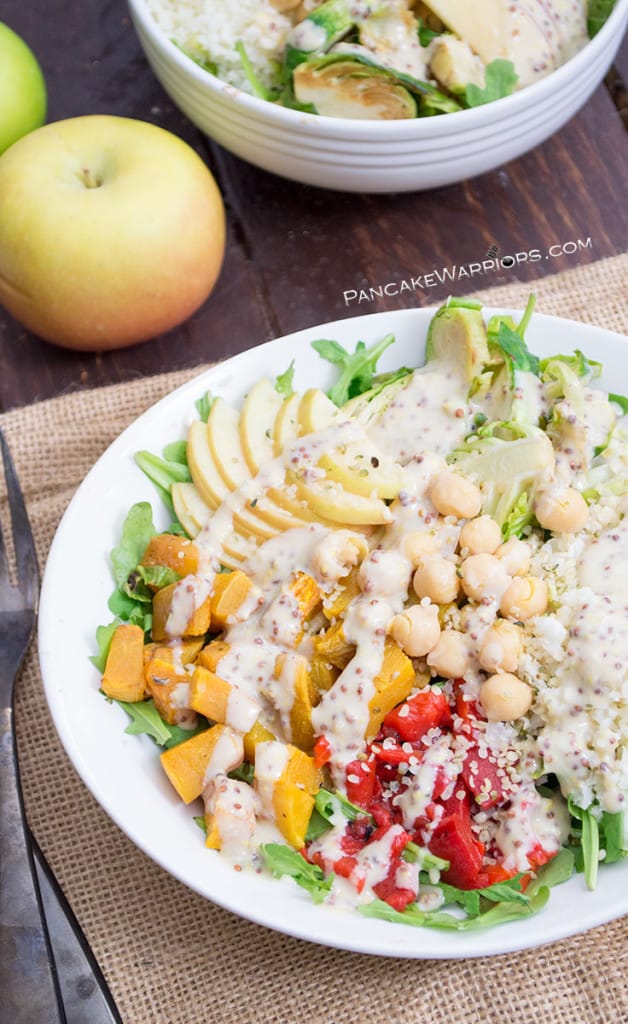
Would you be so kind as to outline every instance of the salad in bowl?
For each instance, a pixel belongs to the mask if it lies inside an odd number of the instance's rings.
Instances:
[[[132,506],[111,559],[116,586],[108,605],[116,618],[98,629],[100,686],[108,701],[120,703],[132,718],[128,732],[149,734],[157,744],[163,777],[198,820],[198,843],[239,871],[288,876],[317,902],[398,923],[464,932],[530,916],[545,905],[552,887],[580,871],[593,890],[600,865],[616,864],[628,854],[625,805],[628,788],[628,629],[622,573],[628,541],[628,399],[595,386],[600,364],[580,351],[538,359],[525,343],[533,299],[519,322],[501,313],[485,320],[479,303],[452,298],[430,320],[424,366],[377,373],[377,362],[394,337],[348,351],[333,339],[318,339],[312,347],[339,372],[330,390],[293,391],[294,366],[251,387],[239,409],[216,393],[203,396],[185,441],[172,441],[160,456],[142,450],[135,457],[169,509],[170,527],[158,533],[148,501]]]
[[[472,5],[460,0],[379,0],[373,3],[336,0],[245,0],[236,7],[221,0],[146,0],[157,25],[199,66],[239,89],[282,106],[326,116],[366,120],[400,120],[450,113],[492,102],[545,77],[580,51],[602,26],[614,7],[613,0],[527,0],[513,5],[502,0],[486,0]]]

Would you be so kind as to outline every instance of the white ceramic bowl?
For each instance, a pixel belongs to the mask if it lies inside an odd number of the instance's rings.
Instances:
[[[620,44],[628,19],[628,0],[618,0],[612,15],[599,33],[577,55],[546,78],[511,96],[487,105],[453,114],[410,120],[371,122],[318,116],[287,109],[247,95],[206,72],[184,55],[158,27],[143,0],[129,0],[130,13],[141,43],[153,71],[176,105],[205,133],[238,156],[266,170],[303,183],[352,192],[389,192],[412,191],[439,187],[474,176],[506,163],[537,145],[561,128],[588,99],[607,71]]]

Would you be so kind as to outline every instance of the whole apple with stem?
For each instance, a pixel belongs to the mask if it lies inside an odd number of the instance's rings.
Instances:
[[[43,124],[46,113],[46,87],[41,69],[33,53],[27,45],[10,27],[0,21],[0,154],[21,137]]]
[[[64,347],[81,350],[104,350],[128,346],[167,331],[189,317],[208,296],[218,276],[224,254],[225,218],[221,196],[211,173],[195,151],[176,136],[149,123],[112,116],[85,116],[46,125],[19,140],[0,159],[0,303],[31,332]]]

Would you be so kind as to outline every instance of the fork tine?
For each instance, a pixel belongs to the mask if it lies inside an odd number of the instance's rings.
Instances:
[[[36,606],[38,592],[39,576],[38,566],[34,542],[22,493],[7,443],[0,429],[0,441],[13,533],[13,538],[18,576],[18,587],[32,607]],[[6,567],[6,553],[0,539],[0,556]],[[4,571],[0,560],[0,573]]]

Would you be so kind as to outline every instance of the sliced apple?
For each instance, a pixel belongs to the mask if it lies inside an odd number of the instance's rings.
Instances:
[[[187,453],[188,463],[193,481],[203,501],[212,509],[216,509],[223,502],[230,492],[219,472],[214,460],[209,444],[207,425],[201,421],[193,421],[188,433]]]
[[[255,515],[255,511],[245,506],[233,512],[233,521],[239,532],[246,536],[255,538],[257,542],[262,542],[275,536],[283,530],[272,526]]]
[[[305,392],[299,403],[297,416],[298,420],[298,428],[299,436],[322,430],[331,425],[338,417],[339,410],[333,402],[320,389],[312,388]]]
[[[288,443],[298,437],[298,411],[301,399],[300,394],[294,393],[282,403],[278,411],[273,427],[273,453],[276,457],[281,454]]]
[[[308,503],[313,512],[318,516],[345,525],[383,525],[391,522],[393,517],[385,502],[376,497],[368,497],[352,493],[344,489],[341,484],[328,479],[304,482],[290,469],[287,473],[287,480],[296,487],[298,496]]]
[[[212,404],[207,423],[207,433],[211,454],[222,479],[229,490],[234,490],[247,480],[251,475],[241,446],[239,430],[240,413],[221,398],[216,398]]]
[[[380,451],[367,441],[348,445],[324,453],[319,460],[318,465],[325,470],[328,479],[338,482],[347,490],[355,494],[367,497],[375,496],[384,499],[395,499],[403,487],[403,470],[395,461],[382,455]]]
[[[200,531],[208,526],[212,519],[212,513],[194,485],[190,483],[175,483],[172,487],[172,496],[174,508],[178,518],[189,536],[196,537]],[[221,561],[229,568],[237,568],[254,552],[256,545],[255,541],[244,537],[234,530],[222,545]]]
[[[239,432],[242,451],[251,474],[256,475],[263,465],[274,457],[273,439],[274,427],[279,410],[283,403],[281,398],[268,378],[261,378],[246,395],[241,411],[239,421]]]
[[[276,532],[282,532],[297,527],[303,526],[305,522],[310,522],[315,518],[306,506],[300,506],[295,502],[294,507],[299,509],[298,514],[279,504],[269,496],[271,492],[267,492],[257,500],[254,509],[249,502],[247,509],[253,512],[263,522],[274,528]]]
[[[190,537],[196,537],[201,530],[208,525],[211,519],[211,510],[203,500],[193,483],[173,483],[171,490],[171,494],[176,515]]]

